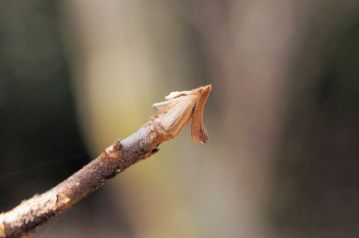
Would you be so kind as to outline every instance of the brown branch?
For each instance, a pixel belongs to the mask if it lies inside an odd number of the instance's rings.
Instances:
[[[34,232],[35,228],[43,224],[53,217],[65,211],[90,193],[102,186],[109,179],[113,177],[135,163],[150,156],[157,151],[157,147],[163,142],[175,137],[187,122],[192,119],[192,137],[195,142],[202,138],[201,142],[206,142],[207,138],[206,131],[202,123],[202,115],[204,106],[212,87],[210,85],[189,91],[175,92],[166,97],[167,101],[153,105],[160,113],[155,115],[136,132],[125,139],[117,142],[110,146],[94,160],[64,181],[43,194],[36,195],[29,199],[24,201],[16,207],[9,211],[0,214],[0,238],[7,237],[22,237]]]

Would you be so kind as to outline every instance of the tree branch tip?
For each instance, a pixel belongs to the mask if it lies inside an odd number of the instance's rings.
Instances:
[[[46,192],[41,194],[35,194],[32,198],[23,201],[16,207],[9,211],[4,213],[0,213],[0,238],[26,237],[34,233],[35,229],[40,225],[45,223],[52,217],[63,212],[71,207],[83,198],[103,185],[109,179],[128,168],[133,164],[150,156],[158,152],[158,146],[162,143],[176,137],[183,127],[191,120],[191,130],[192,140],[195,142],[205,143],[208,139],[208,135],[203,123],[203,116],[206,102],[212,89],[211,84],[187,91],[173,92],[166,96],[166,101],[153,104],[159,113],[155,115],[136,132],[123,140],[117,141],[105,149],[100,155],[67,179]]]

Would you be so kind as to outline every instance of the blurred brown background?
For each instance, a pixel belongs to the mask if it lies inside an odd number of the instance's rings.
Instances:
[[[359,1],[319,0],[315,1],[275,0],[188,0],[182,1],[108,0],[104,1],[74,0],[57,1],[53,0],[0,0],[0,211],[8,210],[26,198],[46,190],[67,177],[101,152],[106,145],[133,132],[153,114],[152,103],[160,101],[171,91],[189,89],[209,83],[213,85],[206,112],[206,124],[211,138],[206,145],[193,144],[186,128],[175,141],[162,145],[160,153],[132,167],[72,209],[40,229],[34,237],[214,237],[243,237],[250,238],[285,237],[359,237]]]

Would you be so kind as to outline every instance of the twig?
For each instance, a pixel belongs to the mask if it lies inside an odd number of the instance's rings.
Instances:
[[[165,98],[169,101],[158,103],[153,105],[160,113],[155,115],[136,132],[125,139],[114,143],[95,159],[67,179],[48,191],[24,201],[16,207],[9,211],[0,214],[0,237],[23,237],[33,233],[36,227],[43,224],[51,218],[65,211],[93,191],[104,185],[105,182],[138,161],[146,158],[158,151],[157,147],[163,142],[174,138],[188,121],[192,119],[192,140],[205,143],[207,139],[207,134],[202,122],[202,116],[204,107],[211,89],[211,84],[191,91],[174,92]]]

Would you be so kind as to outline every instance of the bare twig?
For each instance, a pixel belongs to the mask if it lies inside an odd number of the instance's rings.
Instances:
[[[51,218],[65,211],[90,193],[103,185],[108,180],[138,161],[147,158],[157,151],[157,147],[163,142],[174,138],[188,121],[192,119],[192,140],[205,143],[207,139],[207,134],[202,122],[203,109],[212,87],[209,85],[189,91],[174,92],[165,98],[169,101],[153,104],[160,114],[155,115],[136,132],[125,139],[117,142],[110,146],[94,160],[64,181],[48,191],[24,201],[16,207],[7,212],[0,214],[0,237],[21,237],[32,233],[37,226],[43,224]]]

